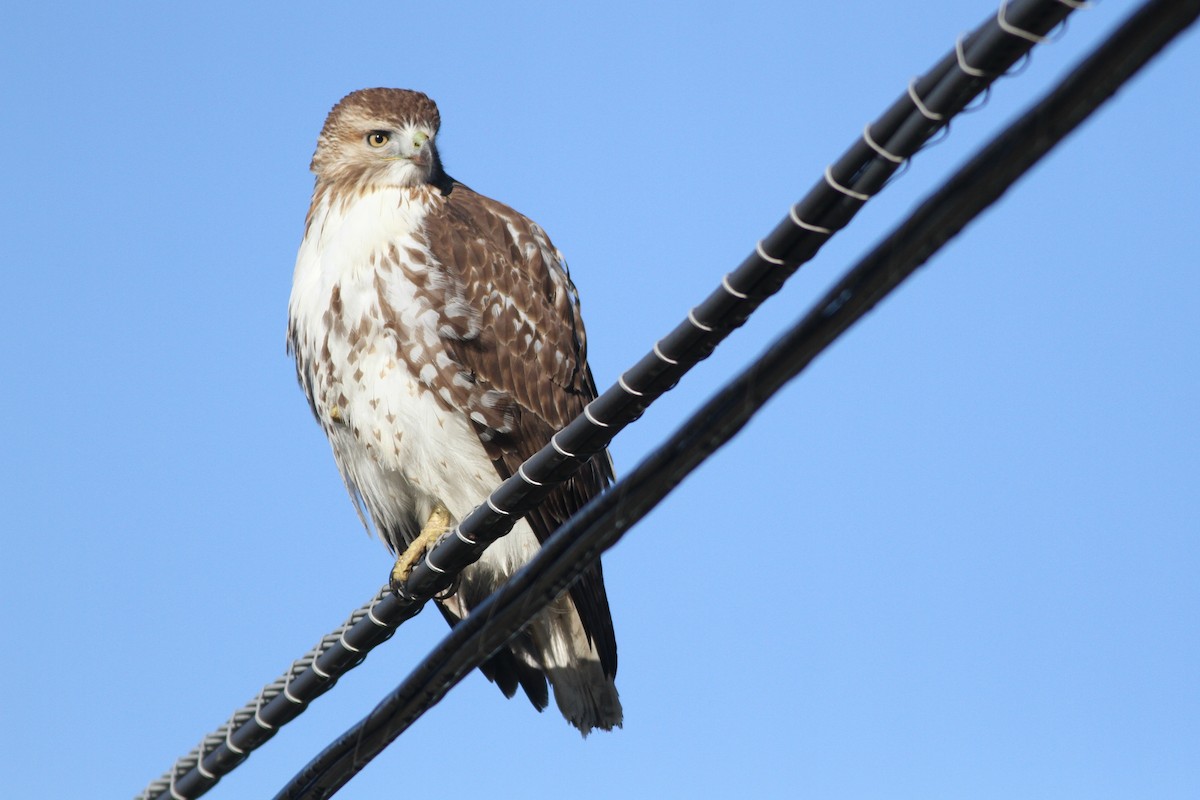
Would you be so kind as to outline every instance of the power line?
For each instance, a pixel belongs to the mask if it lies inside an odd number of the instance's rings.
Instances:
[[[730,440],[771,396],[989,206],[1200,15],[1200,0],[1150,0],[1030,111],[996,137],[852,269],[791,329],[696,413],[624,479],[589,504],[554,533],[527,566],[511,578],[454,629],[407,678],[370,713],[300,771],[274,800],[326,800],[461,680],[507,642],[715,450]]]
[[[384,589],[303,657],[139,795],[142,800],[199,797],[323,693],[421,608],[426,600],[449,587],[460,570],[476,561],[488,546],[624,428],[742,323],[835,233],[847,224],[870,197],[880,191],[894,172],[954,116],[1040,42],[1080,4],[1075,0],[1015,0],[1003,3],[996,15],[957,41],[955,47],[921,78],[914,79],[901,95],[825,173],[821,179],[732,273],[680,323],[552,440],[445,537],[414,568],[398,596]]]

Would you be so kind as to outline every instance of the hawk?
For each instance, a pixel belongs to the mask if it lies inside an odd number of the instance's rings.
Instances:
[[[401,581],[427,548],[483,500],[596,396],[577,294],[562,257],[540,227],[516,211],[457,182],[444,171],[436,145],[441,117],[433,100],[416,91],[380,88],[357,91],[340,100],[326,118],[311,165],[316,182],[297,259],[289,305],[288,346],[312,411],[331,443],[334,458],[361,518],[398,557],[392,578]],[[621,726],[622,711],[614,681],[617,665],[616,642],[599,562],[480,669],[510,698],[520,686],[539,712],[549,704],[548,679],[562,715],[583,733]],[[533,555],[547,535],[613,480],[611,463],[606,452],[594,458],[462,574],[457,592],[436,602],[452,626]]]

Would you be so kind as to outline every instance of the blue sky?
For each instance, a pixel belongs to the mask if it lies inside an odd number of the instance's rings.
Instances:
[[[0,597],[7,635],[0,777],[10,797],[132,797],[376,590],[391,565],[382,545],[363,534],[283,351],[286,301],[312,180],[306,168],[325,112],[347,91],[377,84],[422,89],[441,105],[443,160],[454,176],[538,220],[568,257],[583,299],[597,381],[606,387],[738,263],[878,112],[995,6],[943,0],[908,6],[848,0],[840,3],[359,5],[289,4],[20,4],[0,31],[6,297],[0,365],[4,531]],[[521,792],[530,797],[1194,797],[1200,794],[1200,543],[1200,358],[1197,106],[1200,42],[1193,30],[819,361],[609,554],[605,568],[620,647],[624,730],[587,739],[473,675],[339,794],[339,798]],[[1036,98],[1133,8],[1113,0],[1074,15],[1070,30],[925,153],[752,320],[613,445],[618,470],[628,470],[978,146]],[[268,798],[323,746],[369,710],[445,632],[438,614],[423,613],[207,796]]]

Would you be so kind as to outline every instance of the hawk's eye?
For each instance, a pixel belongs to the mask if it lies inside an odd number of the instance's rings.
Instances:
[[[367,134],[367,142],[371,147],[376,148],[382,147],[388,143],[390,139],[389,133],[382,131],[373,131]]]

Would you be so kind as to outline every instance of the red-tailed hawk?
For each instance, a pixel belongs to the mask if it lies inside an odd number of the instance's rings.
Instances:
[[[327,118],[311,163],[316,183],[297,260],[289,309],[288,341],[300,381],[354,501],[398,559],[394,577],[402,577],[429,544],[479,503],[595,396],[577,295],[561,256],[540,227],[517,212],[460,184],[444,172],[435,146],[440,120],[435,102],[415,91],[379,88],[354,92],[338,102]],[[563,716],[584,733],[621,725],[622,711],[615,685],[616,643],[599,563],[481,669],[509,697],[521,686],[539,711],[548,705],[547,677]],[[551,532],[612,480],[611,466],[605,453],[597,457],[464,572],[457,593],[438,604],[452,625],[529,559]]]

